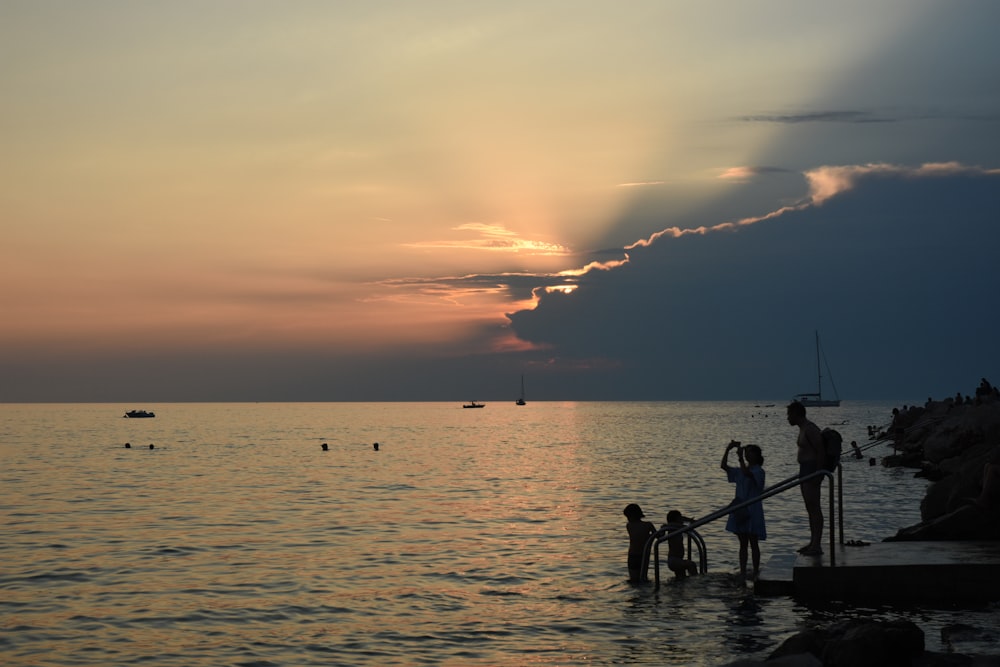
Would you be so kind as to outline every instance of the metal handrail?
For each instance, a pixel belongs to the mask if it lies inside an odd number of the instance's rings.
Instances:
[[[668,530],[668,524],[663,526],[648,538],[644,550],[642,572],[647,572],[651,554],[655,550],[656,559],[654,564],[655,588],[658,589],[660,584],[659,571],[659,544],[678,535],[695,534],[697,538],[704,563],[702,573],[707,570],[707,560],[705,556],[704,542],[694,529],[729,515],[733,512],[799,486],[804,482],[822,476],[829,478],[830,482],[829,502],[830,514],[830,565],[835,566],[835,550],[836,540],[833,519],[835,509],[834,496],[834,479],[833,472],[821,469],[804,477],[797,475],[788,478],[766,489],[759,495],[739,503],[728,505],[678,528]],[[840,533],[842,538],[843,523],[841,495]],[[841,468],[838,462],[837,469]]]
[[[698,570],[701,575],[707,573],[707,554],[705,542],[701,535],[696,530],[687,530],[685,534],[687,541],[688,560],[691,560],[692,548],[692,543],[696,544],[699,552]],[[656,583],[656,587],[658,590],[660,580],[659,567],[659,545],[668,538],[663,539],[653,542],[652,547],[654,554],[653,562],[654,564],[654,575]],[[647,571],[649,555],[647,551],[644,561],[643,572]],[[661,527],[657,533],[667,530],[669,524]],[[666,536],[672,536],[674,532],[668,531]]]
[[[654,565],[657,590],[659,586],[659,544],[677,535],[685,535],[689,536],[688,547],[688,556],[690,560],[692,539],[698,546],[700,555],[699,562],[701,573],[707,572],[707,558],[704,540],[695,529],[730,514],[735,511],[798,486],[805,482],[823,475],[829,478],[829,504],[830,566],[836,566],[836,532],[840,534],[840,545],[844,543],[843,469],[839,460],[834,468],[836,472],[836,484],[834,478],[834,471],[821,469],[804,477],[794,475],[766,489],[759,495],[738,504],[728,505],[688,524],[673,530],[667,530],[666,524],[649,537],[645,546],[642,567],[643,574],[648,570],[651,553],[655,551],[655,560]],[[895,441],[896,432],[883,432],[878,437],[872,438],[864,445],[859,446],[859,451],[865,451],[878,445]],[[908,427],[901,428],[904,432],[943,420],[945,416],[923,416]],[[841,457],[851,454],[853,450],[841,451]],[[837,517],[837,530],[834,530],[834,515],[836,511]],[[835,504],[835,486],[838,500]]]

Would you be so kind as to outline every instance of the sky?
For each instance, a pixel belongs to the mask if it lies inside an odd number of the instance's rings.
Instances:
[[[824,390],[846,400],[915,400],[973,392],[982,376],[1000,382],[997,252],[1000,246],[1000,5],[990,0],[803,3],[798,0],[676,1],[261,1],[0,0],[0,402],[123,402],[132,407],[171,401],[514,401],[522,374],[531,400],[783,400],[816,387],[816,331],[822,340]]]

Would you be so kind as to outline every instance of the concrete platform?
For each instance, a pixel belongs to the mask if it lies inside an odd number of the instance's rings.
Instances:
[[[829,554],[817,557],[794,555],[776,555],[766,563],[755,586],[755,593],[762,595],[791,595],[804,598],[821,598],[829,600],[911,601],[922,600],[1000,600],[1000,542],[944,541],[900,541],[873,543],[867,546],[838,546],[835,555],[835,566],[831,566]]]

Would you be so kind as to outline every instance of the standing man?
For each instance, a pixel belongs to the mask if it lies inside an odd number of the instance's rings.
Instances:
[[[798,427],[799,431],[797,439],[797,460],[799,464],[799,477],[803,478],[819,470],[823,464],[824,454],[821,431],[817,425],[806,418],[806,408],[801,402],[794,401],[787,406],[787,419],[790,425]],[[810,543],[797,551],[804,555],[815,556],[822,555],[822,536],[824,520],[821,503],[821,491],[822,477],[818,476],[800,484],[800,488],[808,516],[810,531]]]

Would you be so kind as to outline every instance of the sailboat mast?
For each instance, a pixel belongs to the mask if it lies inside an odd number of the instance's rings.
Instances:
[[[816,362],[817,388],[816,393],[804,393],[796,395],[793,400],[800,401],[804,405],[820,407],[830,406],[831,407],[839,407],[840,401],[835,384],[833,381],[829,366],[826,362],[825,355],[821,362],[822,350],[819,338],[818,330],[815,330]],[[834,398],[830,399],[824,399],[822,395],[822,369],[825,364],[828,375],[833,386]]]
[[[820,352],[818,330],[814,330],[816,351],[817,381],[817,395],[820,399],[822,396],[822,380],[820,358]]]

